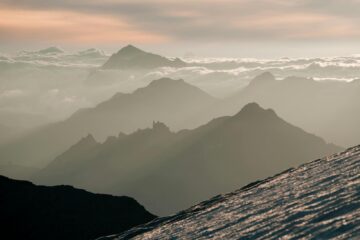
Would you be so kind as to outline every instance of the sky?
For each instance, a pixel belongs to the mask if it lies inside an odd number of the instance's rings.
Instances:
[[[189,53],[202,56],[249,57],[319,56],[345,55],[359,53],[360,27],[360,0],[195,0],[75,0],[0,0],[0,52],[8,52],[31,48],[36,49],[55,45],[70,49],[96,47],[112,52],[127,44],[133,44],[166,55],[180,56]]]

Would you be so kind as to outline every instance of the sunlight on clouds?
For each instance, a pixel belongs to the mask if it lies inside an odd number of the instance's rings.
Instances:
[[[358,41],[360,37],[358,10],[360,6],[360,0],[349,0],[345,3],[334,0],[216,0],[181,1],[173,0],[68,0],[57,1],[53,0],[28,0],[24,1],[0,0],[0,12],[2,19],[0,23],[0,43],[4,49],[13,50],[23,46],[44,47],[50,45],[68,46],[72,48],[82,46],[102,48],[109,52],[117,51],[119,46],[131,43],[136,45],[149,46],[153,50],[172,55],[183,54],[196,48],[196,54],[216,57],[221,48],[222,56],[232,56],[236,52],[236,56],[273,56],[293,55],[302,56],[350,54],[359,51]],[[342,42],[340,48],[338,42]]]
[[[69,42],[89,43],[133,42],[141,43],[144,42],[164,42],[168,40],[168,37],[153,33],[138,30],[133,26],[126,22],[111,16],[87,14],[69,11],[49,11],[27,10],[0,10],[0,14],[5,20],[0,22],[0,33],[4,38],[19,37],[25,37],[31,40],[55,40]]]
[[[233,28],[238,28],[238,30],[257,31],[261,32],[261,31],[266,29],[266,32],[281,33],[281,38],[294,39],[311,39],[352,37],[360,36],[356,25],[352,22],[329,15],[309,13],[297,13],[297,12],[279,15],[275,12],[269,12],[259,15],[247,16],[236,18],[232,24]]]

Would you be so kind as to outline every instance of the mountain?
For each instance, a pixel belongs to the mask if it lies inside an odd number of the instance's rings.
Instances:
[[[112,55],[109,59],[103,66],[104,69],[151,69],[161,67],[183,67],[187,64],[178,58],[173,60],[151,53],[146,52],[135,47],[131,45],[129,45],[119,50],[117,53]]]
[[[254,182],[236,191],[223,195],[219,195],[169,217],[160,218],[141,226],[132,229],[122,234],[101,238],[97,240],[125,239],[220,239],[358,239],[360,235],[360,190],[359,186],[360,166],[360,146],[349,149],[342,153],[327,157],[293,168],[261,181]]]
[[[0,147],[0,159],[6,162],[11,162],[19,165],[23,164],[35,166],[42,166],[50,161],[63,152],[82,137],[90,133],[97,139],[102,140],[115,133],[122,132],[128,133],[151,125],[153,120],[162,121],[168,123],[171,128],[176,130],[186,128],[196,127],[211,118],[206,112],[217,100],[201,90],[180,80],[175,80],[163,78],[152,82],[147,86],[128,94],[119,93],[115,95],[110,99],[101,103],[94,108],[82,109],[75,113],[67,120],[48,125],[31,133],[16,141]]]
[[[64,50],[58,47],[49,47],[45,49],[43,49],[38,51],[39,54],[55,54],[64,53]]]
[[[333,142],[342,146],[352,146],[360,142],[360,130],[357,126],[360,119],[360,85],[360,81],[355,81],[350,83],[334,81],[316,81],[310,78],[290,77],[278,81],[271,73],[265,73],[252,80],[248,86],[227,100],[227,104],[224,104],[223,108],[227,114],[237,111],[239,104],[244,105],[250,102],[256,102],[265,107],[275,109],[279,115],[291,123],[305,130],[316,134],[324,138],[329,142]]]
[[[106,56],[106,55],[102,50],[94,48],[88,48],[90,49],[83,50],[78,52],[77,54],[79,57],[94,58],[102,58]]]
[[[63,153],[37,175],[33,180],[45,184],[69,184],[94,191],[116,194],[125,194],[136,198],[146,205],[151,211],[161,215],[169,214],[190,206],[215,194],[234,190],[239,186],[304,162],[308,159],[315,158],[341,150],[332,144],[326,144],[322,139],[289,124],[277,116],[273,109],[265,110],[254,102],[245,106],[240,112],[233,116],[217,118],[204,125],[192,130],[185,130],[174,133],[163,123],[154,122],[153,128],[139,130],[129,135],[121,134],[117,137],[111,137],[102,144],[94,143],[92,139],[86,146],[94,145],[90,149],[76,146]],[[83,145],[81,140],[77,145]]]
[[[2,228],[1,235],[3,239],[93,239],[102,235],[121,232],[137,225],[145,223],[155,218],[155,216],[146,211],[140,204],[133,199],[128,197],[117,197],[109,195],[99,194],[95,194],[68,186],[57,186],[53,187],[37,186],[30,182],[15,180],[0,176],[0,200],[1,210],[0,219]]]
[[[40,55],[53,55],[60,54],[64,53],[64,50],[58,47],[53,46],[51,47],[50,47],[38,50],[39,51],[23,51],[18,54],[22,55],[38,54]]]

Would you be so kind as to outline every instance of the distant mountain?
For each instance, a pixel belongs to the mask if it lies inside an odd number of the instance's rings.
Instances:
[[[189,128],[198,126],[210,119],[209,110],[217,100],[201,90],[180,80],[174,80],[163,78],[152,82],[147,86],[137,90],[129,94],[118,93],[107,101],[101,103],[93,108],[79,110],[68,119],[62,122],[54,123],[37,130],[18,140],[10,144],[0,147],[0,161],[19,165],[23,164],[35,166],[42,166],[52,160],[81,138],[91,133],[96,138],[101,140],[116,133],[121,132],[129,133],[135,131],[136,129],[150,126],[154,120],[168,123],[171,129],[177,130],[185,128]]]
[[[163,215],[175,212],[216,194],[233,190],[239,186],[304,162],[308,159],[315,158],[341,150],[333,145],[326,144],[322,139],[289,124],[277,116],[273,110],[266,110],[254,103],[246,105],[239,113],[231,117],[221,117],[193,130],[184,130],[177,133],[171,132],[167,126],[162,123],[155,122],[152,129],[139,130],[129,135],[121,134],[117,137],[111,137],[102,144],[96,143],[90,135],[85,141],[84,139],[57,158],[37,175],[33,180],[45,184],[56,184],[63,183],[70,184],[95,191],[132,196],[144,203],[153,212]]]
[[[132,229],[122,234],[100,238],[97,240],[124,239],[154,239],[158,240],[169,239],[257,239],[261,240],[276,239],[359,239],[360,233],[360,191],[359,187],[360,163],[360,145],[342,153],[320,159],[283,172],[264,180],[252,183],[236,191],[223,195],[219,195],[198,204],[173,216],[157,219],[149,223]]]
[[[276,80],[272,74],[265,73],[252,80],[248,86],[227,100],[227,107],[225,103],[222,109],[227,113],[237,111],[239,104],[245,105],[250,102],[257,102],[265,107],[276,109],[277,113],[282,117],[291,123],[324,138],[328,141],[344,146],[351,146],[360,142],[360,128],[357,127],[360,120],[360,82],[356,81],[349,83],[330,81],[316,81],[310,78],[293,77],[289,77],[283,80]]]
[[[155,218],[155,216],[146,211],[140,204],[133,199],[128,197],[117,197],[109,195],[95,194],[68,186],[56,186],[52,187],[38,186],[26,181],[13,180],[0,175],[0,200],[1,212],[0,216],[1,226],[1,237],[4,239],[71,239],[93,239],[102,235],[121,232],[137,225],[145,223]]]
[[[106,56],[106,55],[102,50],[94,48],[89,48],[91,49],[87,49],[82,51],[80,51],[76,54],[81,57],[92,58],[101,58]]]
[[[58,47],[52,46],[53,47],[44,48],[46,49],[41,49],[37,51],[24,51],[20,52],[20,55],[36,54],[45,55],[54,55],[64,53],[64,50]]]
[[[64,53],[64,50],[58,47],[47,47],[49,48],[39,50],[38,53],[41,54],[53,54]]]
[[[129,45],[119,50],[117,53],[112,55],[109,59],[103,66],[103,68],[108,69],[149,69],[161,67],[183,67],[187,64],[178,58],[173,60],[151,53],[146,52],[135,47],[131,45]]]

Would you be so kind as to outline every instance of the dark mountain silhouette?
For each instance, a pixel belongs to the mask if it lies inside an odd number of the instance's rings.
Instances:
[[[236,191],[223,195],[219,195],[172,216],[156,219],[146,224],[132,229],[122,234],[100,238],[97,240],[146,239],[260,239],[358,239],[360,235],[360,190],[358,185],[360,164],[360,145],[341,153],[327,157],[287,170],[267,179],[254,182]]]
[[[108,69],[124,69],[122,70],[131,69],[149,69],[161,67],[183,67],[187,64],[178,58],[171,60],[162,56],[151,53],[146,52],[135,47],[131,45],[129,45],[119,50],[117,53],[112,55],[109,59],[103,66],[103,68]]]
[[[145,223],[155,218],[155,216],[146,211],[140,204],[133,199],[128,197],[117,197],[109,195],[95,194],[68,186],[57,186],[53,187],[37,186],[30,182],[15,180],[0,176],[0,200],[1,212],[0,216],[1,226],[1,235],[3,239],[77,239],[93,239],[102,235],[121,232],[137,225]]]
[[[93,108],[79,110],[68,119],[62,122],[54,123],[33,132],[15,142],[6,145],[0,148],[0,160],[7,162],[13,162],[14,164],[41,165],[45,164],[63,152],[80,138],[90,133],[97,139],[102,140],[115,133],[122,132],[128,133],[140,128],[151,126],[152,120],[158,120],[168,123],[171,128],[176,130],[185,128],[198,126],[209,119],[208,110],[212,106],[216,99],[199,89],[186,83],[182,80],[173,80],[164,78],[151,82],[148,86],[139,89],[129,94],[118,93],[107,101],[101,103]]]
[[[360,142],[360,130],[357,126],[360,121],[360,85],[359,81],[348,83],[332,81],[316,81],[309,78],[293,77],[289,77],[283,80],[276,80],[272,74],[268,73],[264,73],[256,78],[244,89],[239,92],[234,96],[226,100],[226,103],[221,110],[227,114],[237,111],[239,104],[244,105],[250,102],[257,102],[263,106],[275,109],[279,115],[291,123],[324,138],[328,141],[333,142],[342,146],[351,146]]]
[[[233,190],[239,186],[304,162],[308,159],[316,158],[340,150],[340,148],[333,145],[326,144],[322,139],[289,124],[277,116],[273,110],[265,110],[255,103],[247,104],[239,113],[231,117],[221,117],[193,130],[184,130],[174,134],[163,123],[155,122],[152,129],[139,130],[129,135],[120,134],[118,138],[112,137],[102,144],[97,144],[92,141],[85,146],[94,145],[91,149],[75,146],[61,155],[46,168],[40,172],[34,180],[46,184],[56,184],[63,183],[70,184],[95,191],[133,196],[142,202],[152,211],[158,214],[169,214],[189,206],[212,195]],[[83,139],[78,145],[82,146]]]

